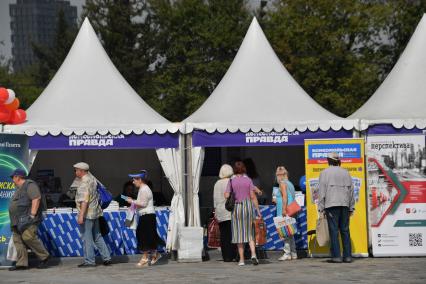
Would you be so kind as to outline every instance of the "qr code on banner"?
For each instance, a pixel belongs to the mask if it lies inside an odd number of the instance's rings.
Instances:
[[[409,246],[414,247],[423,246],[423,242],[422,233],[409,233]]]

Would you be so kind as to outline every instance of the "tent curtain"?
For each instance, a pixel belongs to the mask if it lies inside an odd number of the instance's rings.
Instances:
[[[191,180],[192,184],[192,204],[189,219],[188,226],[201,227],[200,215],[199,198],[198,194],[201,174],[204,161],[204,154],[205,152],[203,147],[193,147],[191,151],[191,162],[192,170],[191,168],[192,178]]]
[[[183,178],[182,155],[182,150],[179,148],[162,148],[156,150],[157,155],[161,164],[163,170],[170,184],[174,191],[174,194],[171,203],[167,238],[166,245],[166,249],[169,251],[177,249],[177,242],[178,226],[185,226],[185,213],[183,201],[183,189],[182,182]]]

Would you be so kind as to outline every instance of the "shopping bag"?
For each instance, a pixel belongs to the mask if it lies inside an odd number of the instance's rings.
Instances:
[[[286,217],[278,216],[273,218],[276,229],[281,240],[282,239],[287,238],[293,236],[297,233],[296,219],[291,217]]]
[[[7,260],[13,261],[17,261],[17,251],[13,241],[13,236],[12,236],[9,241],[8,245],[7,254]]]
[[[255,242],[256,246],[263,246],[267,241],[266,232],[266,225],[263,219],[261,218],[256,218],[254,222],[255,232]]]
[[[218,248],[221,246],[220,237],[220,230],[218,221],[214,216],[210,221],[208,225],[208,231],[207,233],[208,237],[208,241],[207,246],[210,248]]]
[[[327,219],[324,213],[320,213],[318,217],[317,223],[316,226],[316,237],[318,245],[322,247],[322,246],[326,246],[329,242],[329,235],[328,224]]]

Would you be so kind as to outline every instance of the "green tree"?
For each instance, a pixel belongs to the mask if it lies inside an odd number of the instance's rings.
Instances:
[[[389,50],[391,43],[384,36],[384,32],[387,28],[387,18],[392,12],[392,5],[380,0],[375,1],[351,0],[294,0],[290,1],[277,1],[272,9],[266,16],[263,23],[266,28],[266,32],[275,50],[288,70],[305,90],[309,94],[324,107],[338,115],[345,117],[360,107],[377,88],[384,76],[384,68],[387,64],[387,59],[385,51]]]
[[[59,10],[55,35],[53,45],[50,47],[35,43],[33,43],[33,51],[37,59],[37,63],[24,72],[33,72],[33,76],[40,87],[45,87],[53,77],[63,62],[71,47],[77,33],[76,25],[68,23],[62,10]]]
[[[393,42],[388,51],[390,58],[388,61],[387,70],[388,71],[392,68],[405,48],[417,25],[426,12],[426,0],[393,0],[388,2],[392,7],[392,13],[388,18],[388,27],[386,30],[386,36]]]
[[[158,37],[156,53],[158,57],[155,68],[155,100],[150,101],[164,116],[173,121],[179,121],[185,118],[196,110],[212,92],[230,65],[239,47],[250,22],[250,17],[244,0],[179,0],[175,1],[159,0],[150,0],[152,19]]]
[[[123,76],[129,83],[145,100],[149,100],[152,93],[152,71],[150,68],[151,64],[155,61],[156,57],[153,51],[156,37],[151,27],[151,17],[148,11],[147,1],[141,0],[87,0],[83,12],[83,17],[88,17],[92,25],[99,35],[105,49],[114,64]]]

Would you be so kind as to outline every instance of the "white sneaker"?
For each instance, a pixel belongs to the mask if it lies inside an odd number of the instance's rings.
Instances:
[[[294,260],[298,259],[297,254],[292,254],[291,257],[292,260]]]
[[[292,260],[290,259],[292,259],[291,255],[285,254],[278,259],[280,261]]]
[[[245,266],[245,263],[244,262],[240,262],[239,261],[238,266]]]

